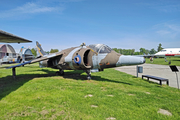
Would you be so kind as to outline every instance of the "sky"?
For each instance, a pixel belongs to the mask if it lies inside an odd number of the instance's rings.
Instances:
[[[15,48],[16,52],[18,52],[22,46],[27,47],[34,48],[37,40],[40,43],[45,51],[50,51],[50,49],[57,49],[62,50],[64,49],[81,45],[83,42],[87,45],[100,43],[105,44],[112,48],[130,49],[134,49],[138,52],[140,48],[150,49],[154,48],[156,51],[158,46],[161,42],[163,48],[180,48],[180,0],[12,0],[1,0],[0,7],[0,30],[2,30],[27,39],[33,41],[32,43],[23,43],[19,44],[15,43],[10,44]]]

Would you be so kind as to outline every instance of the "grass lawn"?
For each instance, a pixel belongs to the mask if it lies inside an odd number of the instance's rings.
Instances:
[[[170,57],[172,58],[168,57],[167,58],[168,62],[165,62],[165,58],[154,58],[152,63],[151,61],[150,63],[150,59],[148,58],[146,58],[146,63],[153,64],[165,65],[169,65],[169,61],[171,61],[171,65],[173,65],[180,66],[180,57]]]
[[[172,119],[176,120],[180,119],[180,92],[176,88],[172,88],[165,85],[161,86],[155,83],[150,83],[145,80],[117,71],[113,69],[107,69],[102,72],[96,73],[92,73],[92,80],[86,80],[86,74],[81,71],[64,71],[66,72],[64,77],[60,76],[54,76],[56,70],[49,68],[45,68],[43,69],[38,67],[38,64],[26,65],[28,66],[16,68],[17,79],[13,80],[12,77],[12,73],[11,69],[0,69],[0,119],[11,119],[16,120],[27,119],[31,120],[34,119],[70,119],[80,120],[78,119],[104,120],[108,119],[127,120],[137,119],[138,120],[150,120],[154,119],[161,120],[167,119],[172,120]],[[167,110],[173,115],[165,115],[157,112],[161,109]]]

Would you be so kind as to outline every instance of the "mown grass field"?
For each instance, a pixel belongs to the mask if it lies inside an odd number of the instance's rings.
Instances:
[[[105,71],[97,73],[92,73],[92,80],[86,80],[86,74],[81,71],[64,71],[66,72],[64,77],[60,76],[54,76],[56,70],[49,68],[45,68],[43,69],[38,67],[38,64],[26,65],[28,66],[16,68],[17,78],[13,81],[12,76],[11,69],[0,69],[0,119],[11,119],[15,120],[28,119],[30,120],[35,119],[56,119],[60,120],[73,119],[77,120],[81,119],[100,120],[112,119],[123,120],[128,120],[132,119],[139,120],[153,120],[151,119],[163,120],[167,119],[172,120],[176,120],[180,119],[180,92],[176,88],[172,88],[165,85],[161,86],[155,83],[150,83],[145,80],[117,71],[113,69],[106,69]],[[172,116],[159,113],[157,112],[161,109],[168,110],[172,115]]]
[[[153,64],[165,65],[169,65],[170,60],[171,61],[171,65],[173,65],[180,66],[180,57],[170,57],[172,58],[168,57],[167,58],[168,62],[165,62],[165,58],[154,58],[152,63],[149,58],[146,58],[146,63]]]

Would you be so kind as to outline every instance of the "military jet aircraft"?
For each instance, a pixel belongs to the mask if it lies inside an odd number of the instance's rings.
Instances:
[[[9,63],[7,64],[16,63],[25,63],[23,62],[31,60],[35,58],[30,49],[28,48],[21,47],[20,51],[19,53],[15,53],[15,51],[13,47],[7,44],[3,44],[5,45],[0,45],[0,66],[1,64],[5,64]]]
[[[0,45],[0,65],[4,63],[18,63],[27,61],[33,59],[34,57],[30,51],[30,49],[21,48],[21,50],[19,54],[15,53],[15,51],[13,47],[7,44],[5,45]],[[22,38],[7,32],[0,30],[0,43],[23,43],[32,42],[32,41]]]
[[[37,43],[36,41],[38,50],[41,55],[41,57],[24,63],[17,65],[9,67],[7,69],[12,68],[13,73],[13,77],[15,77],[15,68],[24,65],[39,62],[40,67],[49,67],[60,70],[56,72],[56,75],[64,75],[64,70],[84,70],[87,74],[87,80],[91,79],[91,72],[97,72],[102,71],[106,68],[116,67],[126,65],[137,65],[145,63],[145,61],[144,57],[126,56],[120,54],[116,52],[106,45],[102,44],[95,44],[87,46],[83,43],[81,46],[69,48],[56,53],[48,54],[50,55],[45,54],[45,53],[38,42]]]

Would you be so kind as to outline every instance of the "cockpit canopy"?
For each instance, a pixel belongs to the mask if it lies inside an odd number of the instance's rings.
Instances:
[[[111,48],[106,45],[102,44],[92,44],[94,45],[89,45],[90,48],[99,54],[100,52],[100,54],[105,53],[109,53],[113,50]]]

